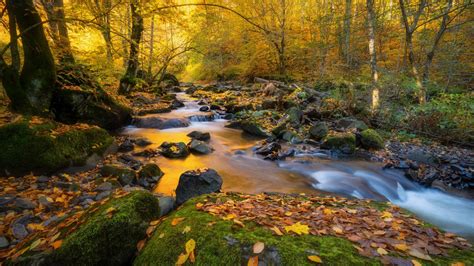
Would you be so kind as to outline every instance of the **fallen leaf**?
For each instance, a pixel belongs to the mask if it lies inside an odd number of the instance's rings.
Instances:
[[[235,218],[236,218],[238,217],[234,214],[228,214],[227,216],[222,219],[225,220],[231,220]]]
[[[333,211],[332,210],[328,208],[324,208],[323,213],[325,215],[329,215],[333,214]]]
[[[337,226],[333,226],[332,229],[335,233],[340,234],[344,233],[343,232],[343,229],[341,227]]]
[[[420,250],[416,249],[410,249],[408,253],[411,256],[421,259],[425,260],[432,261],[432,258],[427,254],[422,253]]]
[[[183,217],[177,217],[179,218],[174,218],[171,223],[172,226],[175,226],[182,222],[182,221],[186,219]]]
[[[108,218],[112,218],[113,214],[117,211],[116,208],[112,207],[110,207],[106,210],[106,214]]]
[[[456,263],[452,263],[451,266],[464,266],[466,265],[462,262],[454,262]]]
[[[287,232],[293,232],[299,235],[305,234],[309,234],[309,227],[306,225],[302,224],[299,222],[290,226],[285,226],[286,233]]]
[[[422,264],[416,260],[411,260],[411,261],[413,265],[414,266],[422,266]]]
[[[160,219],[152,221],[151,221],[149,225],[151,226],[155,226],[159,224],[161,221]]]
[[[192,250],[193,252],[196,246],[196,244],[195,240],[191,239],[185,244],[186,253],[187,251],[188,255],[190,252],[191,254]]]
[[[283,234],[279,228],[275,226],[276,227],[271,228],[271,229],[276,235],[280,236],[284,235]]]
[[[190,226],[187,226],[183,229],[182,233],[185,234],[191,231],[191,227]]]
[[[204,204],[202,203],[197,203],[196,206],[197,209],[201,209],[202,208]]]
[[[387,255],[389,253],[384,249],[379,247],[377,250],[377,253],[383,256],[383,255]]]
[[[32,243],[29,248],[31,250],[32,250],[40,245],[43,239],[38,239]]]
[[[385,211],[383,212],[381,217],[384,219],[393,218],[393,217],[392,213],[388,212],[389,211]]]
[[[137,250],[140,251],[142,250],[146,243],[146,239],[144,239],[140,241],[137,243]]]
[[[176,261],[176,265],[184,265],[188,259],[189,258],[189,254],[187,254],[181,253],[178,258],[177,263]]]
[[[393,246],[398,250],[403,251],[404,251],[408,250],[408,246],[405,244],[397,244]]]
[[[259,254],[264,250],[265,246],[263,242],[256,242],[253,246],[253,253],[255,254]]]
[[[248,261],[247,266],[258,266],[258,256],[254,256],[250,257]]]
[[[159,239],[160,237],[160,239],[164,237],[165,235],[166,234],[162,233],[158,236]]]
[[[308,259],[313,262],[318,263],[322,263],[322,261],[320,257],[315,255],[311,255],[307,257],[309,258]]]
[[[243,228],[246,226],[240,221],[236,219],[234,219],[233,222],[238,225],[242,227]]]

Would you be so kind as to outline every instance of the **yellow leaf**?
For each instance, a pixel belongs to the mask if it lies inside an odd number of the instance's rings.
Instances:
[[[186,253],[187,251],[188,255],[190,252],[191,254],[192,250],[193,252],[196,246],[196,244],[195,240],[191,239],[185,244]]]
[[[384,249],[379,247],[377,250],[377,254],[378,253],[383,256],[383,255],[387,255],[389,253]]]
[[[238,225],[242,227],[243,229],[245,226],[242,222],[237,219],[234,219],[233,222]]]
[[[258,266],[258,256],[252,256],[254,257],[250,257],[248,261],[247,266]]]
[[[265,246],[263,242],[256,242],[253,246],[253,253],[255,254],[259,254],[264,250]]]
[[[174,218],[171,223],[172,226],[175,226],[182,222],[185,218],[183,218],[177,217],[179,218]]]
[[[106,214],[114,214],[112,213],[116,212],[116,208],[112,207],[110,207],[106,210]]]
[[[162,233],[158,236],[159,239],[160,237],[160,239],[164,237],[165,235],[166,234]]]
[[[290,211],[286,212],[285,211],[285,216],[291,216],[292,214],[292,212],[288,212]]]
[[[394,216],[389,212],[385,211],[383,212],[381,217],[384,219],[392,218]]]
[[[195,255],[193,250],[189,255],[189,259],[191,263],[195,263]]]
[[[222,219],[225,220],[231,220],[235,218],[236,218],[238,217],[234,214],[228,214],[227,216]]]
[[[456,263],[452,263],[451,266],[464,266],[466,265],[462,262],[454,262]]]
[[[356,214],[357,212],[357,210],[353,209],[348,209],[347,212],[351,214]]]
[[[58,240],[54,242],[50,245],[55,249],[55,250],[61,247],[63,240]]]
[[[197,209],[201,209],[202,208],[204,204],[202,203],[197,203],[196,206]]]
[[[322,263],[322,261],[320,257],[315,255],[310,255],[312,256],[308,256],[308,259],[313,262],[320,263]]]
[[[342,228],[341,228],[338,226],[333,226],[332,229],[335,233],[340,234],[344,233],[343,232]]]
[[[40,245],[43,239],[39,239],[35,241],[30,245],[29,249],[32,250]]]
[[[408,250],[408,246],[405,244],[397,244],[394,246],[397,250],[404,251]]]
[[[309,234],[309,227],[306,225],[302,224],[299,222],[290,226],[285,226],[286,233],[287,232],[291,232],[291,231],[299,235],[305,234]]]
[[[334,213],[333,212],[332,210],[328,208],[324,208],[323,212],[325,216],[326,215],[330,215]]]
[[[155,226],[159,224],[161,220],[159,219],[157,220],[151,221],[149,225],[151,226]]]
[[[186,226],[183,230],[182,234],[183,232],[183,234],[187,233],[191,231],[191,227],[190,226]]]
[[[275,226],[276,227],[271,228],[272,231],[275,232],[276,235],[280,236],[284,235],[283,234],[279,228]]]
[[[176,265],[184,265],[188,259],[189,255],[190,254],[186,254],[182,253],[183,254],[180,254],[176,263]]]
[[[414,266],[422,266],[422,264],[416,260],[411,260],[411,261],[413,265]]]

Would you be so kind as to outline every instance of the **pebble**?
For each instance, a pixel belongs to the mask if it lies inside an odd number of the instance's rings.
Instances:
[[[10,244],[8,240],[5,236],[0,236],[0,249],[2,249],[7,248]]]
[[[105,182],[101,184],[96,188],[96,191],[102,191],[100,192],[108,191],[112,190],[113,186],[110,182]]]
[[[12,226],[12,232],[14,237],[18,239],[22,239],[26,237],[28,235],[28,231],[26,229],[25,225],[24,225],[20,223],[14,223]]]
[[[95,201],[99,201],[110,196],[111,192],[112,191],[104,191],[98,194],[97,195],[94,199]]]
[[[17,198],[15,201],[15,207],[22,209],[35,209],[37,206],[37,204],[30,200],[25,198]]]

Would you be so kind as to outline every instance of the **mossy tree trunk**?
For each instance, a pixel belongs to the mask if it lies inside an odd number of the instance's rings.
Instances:
[[[49,112],[50,105],[55,83],[56,75],[54,59],[45,35],[41,19],[35,8],[32,0],[16,0],[8,2],[9,6],[8,11],[10,16],[15,18],[20,34],[23,46],[24,62],[20,73],[11,66],[7,65],[3,59],[0,60],[0,66],[2,77],[2,81],[8,96],[11,100],[12,108],[16,111],[24,113],[43,114]]]
[[[126,71],[124,76],[120,82],[119,93],[124,94],[129,94],[135,85],[135,81],[139,65],[138,54],[139,56],[139,46],[141,39],[142,33],[144,29],[143,18],[140,13],[138,4],[140,3],[136,0],[133,0],[130,4],[132,20],[131,40],[129,58]]]

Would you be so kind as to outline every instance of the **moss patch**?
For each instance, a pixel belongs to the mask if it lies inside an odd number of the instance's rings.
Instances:
[[[64,126],[58,133],[58,130],[62,127],[58,124],[53,122],[46,122],[39,124],[33,124],[26,120],[22,120],[17,122],[4,125],[0,127],[0,147],[2,147],[2,153],[0,153],[0,175],[5,174],[5,170],[14,175],[21,175],[32,171],[36,173],[50,173],[65,167],[84,164],[87,158],[93,154],[97,154],[102,155],[113,140],[105,130],[95,127],[72,127],[67,130],[63,130]]]
[[[332,149],[341,151],[345,153],[353,153],[355,150],[356,142],[355,135],[351,133],[338,133],[332,132],[327,136],[325,137],[321,146],[321,148],[326,149]]]
[[[360,137],[362,147],[366,148],[367,149],[382,149],[384,146],[384,142],[381,136],[375,130],[371,129],[367,129],[363,131],[362,130]]]

